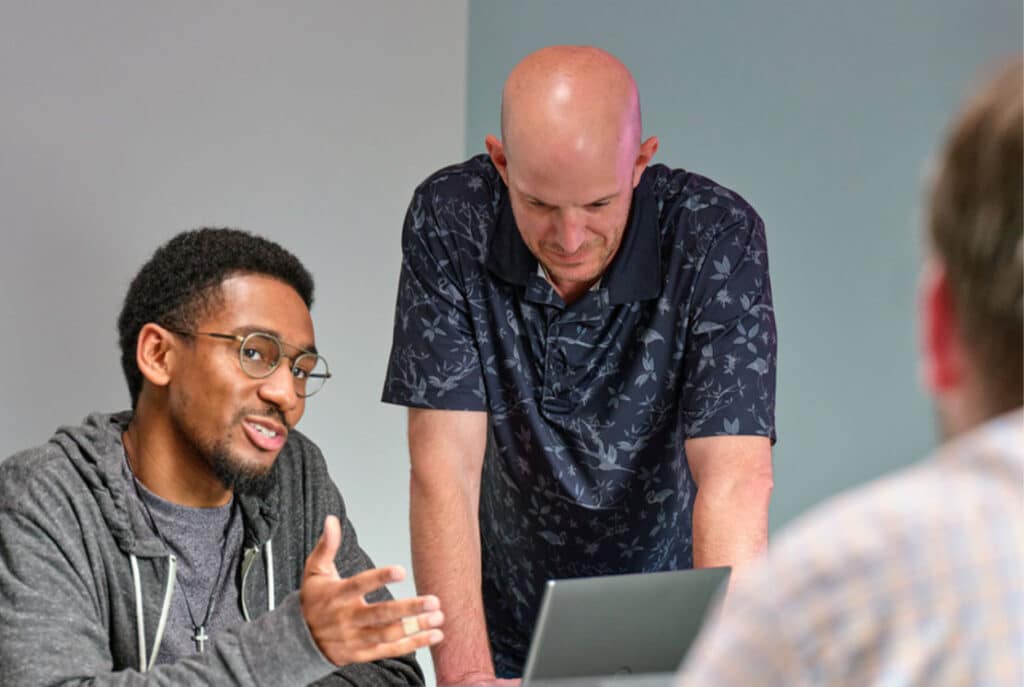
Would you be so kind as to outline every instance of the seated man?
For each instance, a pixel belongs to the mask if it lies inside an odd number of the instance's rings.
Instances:
[[[712,622],[691,651],[679,682],[683,685],[974,685],[1019,687],[1024,684],[1024,436],[1022,349],[1024,306],[1024,214],[1022,210],[1024,139],[1024,69],[1018,60],[967,105],[941,155],[927,213],[930,254],[921,291],[924,372],[949,440],[931,460],[824,506],[782,536],[766,563],[733,588],[716,623]]]
[[[61,428],[46,445],[20,453],[0,464],[0,683],[8,687],[48,684],[171,684],[262,685],[422,683],[422,673],[410,651],[440,642],[442,617],[436,596],[393,601],[383,585],[403,578],[401,567],[376,569],[360,545],[318,447],[293,429],[303,414],[305,401],[330,377],[325,359],[317,354],[309,309],[313,296],[313,278],[295,257],[275,243],[238,230],[203,229],[178,235],[158,250],[132,281],[118,321],[122,361],[133,405],[130,412],[89,415],[81,426]]]

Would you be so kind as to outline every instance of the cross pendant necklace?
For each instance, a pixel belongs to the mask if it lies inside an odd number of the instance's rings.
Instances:
[[[227,557],[225,544],[227,537],[227,530],[225,530],[220,546],[221,552],[220,560],[203,618],[198,624],[196,621],[187,594],[179,587],[194,632],[192,638],[198,653],[205,653],[205,644],[209,641],[209,636],[206,631],[206,626],[213,614],[217,590]],[[145,498],[140,489],[140,481],[134,471],[125,445],[125,459],[132,476],[132,481],[136,495],[143,508],[151,528],[166,549],[170,552],[170,547],[159,530],[152,512]],[[236,507],[232,502],[232,508]]]
[[[194,627],[193,641],[195,642],[197,651],[200,653],[204,653],[205,649],[205,643],[209,638],[206,633],[204,624],[199,625]]]

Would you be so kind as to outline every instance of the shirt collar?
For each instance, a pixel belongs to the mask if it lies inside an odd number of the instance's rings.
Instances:
[[[657,204],[650,186],[650,170],[645,170],[640,182],[634,190],[626,229],[617,253],[599,283],[601,288],[608,288],[610,304],[618,304],[655,298],[660,294],[662,283],[662,272],[660,256],[660,229],[658,223]],[[506,187],[499,208],[495,231],[490,244],[486,263],[489,270],[504,281],[526,287],[531,276],[538,275],[538,262],[523,240],[514,219]]]

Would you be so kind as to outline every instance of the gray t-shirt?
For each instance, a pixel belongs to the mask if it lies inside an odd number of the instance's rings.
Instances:
[[[208,604],[213,604],[205,629],[207,650],[219,631],[236,626],[244,621],[241,608],[239,588],[236,582],[242,548],[243,532],[242,519],[233,499],[225,506],[210,508],[185,507],[165,500],[150,491],[134,477],[125,461],[124,476],[129,482],[128,492],[145,522],[150,523],[149,516],[139,500],[140,495],[145,500],[160,536],[177,559],[176,585],[172,597],[167,623],[156,664],[171,663],[197,653],[193,624],[186,602],[186,595],[196,624],[200,624],[206,616]]]

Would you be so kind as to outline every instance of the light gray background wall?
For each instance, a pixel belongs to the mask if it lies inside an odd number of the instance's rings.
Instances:
[[[76,422],[92,409],[117,409],[128,405],[116,352],[115,319],[129,279],[157,245],[182,229],[211,224],[245,227],[281,241],[305,262],[317,278],[318,298],[313,310],[318,342],[338,376],[310,403],[301,427],[322,446],[366,547],[377,562],[410,564],[407,518],[407,466],[403,411],[380,403],[400,256],[400,225],[413,187],[434,167],[459,159],[463,148],[467,10],[465,0],[418,5],[401,2],[206,2],[142,3],[119,0],[112,2],[4,2],[0,7],[0,306],[0,358],[7,362],[0,392],[0,457],[44,441],[58,424]],[[414,592],[410,582],[396,587],[400,595]]]
[[[7,2],[0,5],[0,314],[5,380],[0,387],[0,457],[44,440],[58,423],[78,421],[89,410],[127,405],[115,349],[114,319],[129,278],[157,244],[182,229],[205,224],[237,225],[263,233],[292,247],[318,278],[319,298],[314,313],[320,345],[340,375],[310,404],[302,427],[323,446],[366,545],[378,562],[409,563],[403,411],[377,403],[387,352],[399,255],[398,232],[411,188],[431,170],[480,149],[484,133],[496,131],[500,86],[509,68],[531,49],[555,42],[596,43],[615,52],[632,68],[640,85],[647,131],[661,136],[660,161],[701,171],[737,189],[759,208],[767,221],[780,333],[777,480],[773,525],[782,523],[825,495],[912,459],[933,444],[929,405],[917,389],[912,290],[919,261],[916,204],[922,167],[964,86],[987,59],[1021,48],[1021,6],[1011,0],[872,2],[614,2],[607,0],[479,2],[468,3],[259,3]]]
[[[699,171],[742,193],[766,220],[780,343],[777,408],[776,484],[771,517],[773,529],[832,492],[911,461],[935,444],[930,406],[917,384],[914,290],[920,258],[917,205],[924,164],[968,81],[992,58],[1022,50],[1022,10],[1019,0],[925,0],[849,2],[731,0],[727,2],[664,0],[527,0],[514,3],[474,2],[470,5],[467,147],[470,153],[483,152],[483,135],[498,132],[500,87],[509,69],[529,51],[553,43],[595,44],[613,52],[631,68],[639,85],[646,135],[657,134],[662,144],[655,161]]]

